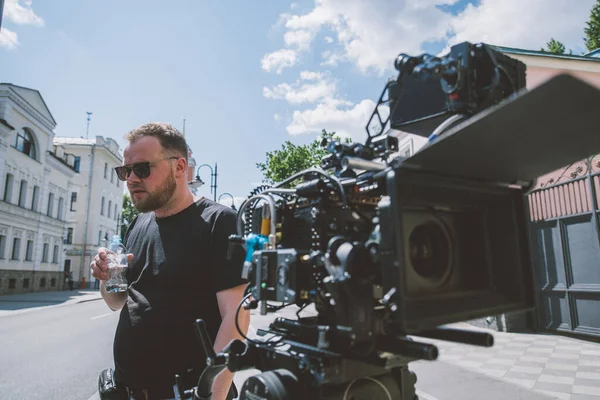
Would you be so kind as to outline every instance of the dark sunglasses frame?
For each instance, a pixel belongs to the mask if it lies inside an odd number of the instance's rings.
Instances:
[[[114,168],[118,178],[122,181],[127,181],[131,175],[133,171],[137,177],[141,179],[144,179],[150,176],[151,170],[151,166],[155,165],[161,161],[175,159],[179,159],[180,157],[173,156],[170,157],[151,162],[149,161],[130,164],[117,167]]]

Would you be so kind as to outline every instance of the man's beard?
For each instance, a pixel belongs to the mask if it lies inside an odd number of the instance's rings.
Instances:
[[[156,210],[165,206],[174,194],[177,185],[172,171],[161,185],[161,186],[151,193],[152,192],[146,192],[146,196],[142,199],[136,200],[135,196],[131,196],[131,200],[134,206],[138,211],[143,213]]]

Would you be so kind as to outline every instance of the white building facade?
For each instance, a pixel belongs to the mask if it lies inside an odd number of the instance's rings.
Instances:
[[[39,92],[34,90],[10,84],[0,84],[0,290],[0,294],[62,289],[64,282],[64,243],[67,233],[67,200],[74,187],[77,174],[74,163],[74,157],[54,146],[53,142],[56,123]]]
[[[97,136],[93,139],[89,139],[66,137],[56,137],[53,142],[58,146],[63,147],[66,152],[74,155],[76,168],[79,172],[74,182],[75,189],[70,194],[67,218],[68,225],[67,232],[67,240],[65,246],[65,270],[73,271],[74,277],[79,286],[94,287],[96,281],[91,275],[89,266],[99,246],[105,246],[110,240],[112,235],[120,235],[120,229],[122,210],[124,185],[117,177],[113,168],[122,164],[122,157],[118,143],[114,139]]]

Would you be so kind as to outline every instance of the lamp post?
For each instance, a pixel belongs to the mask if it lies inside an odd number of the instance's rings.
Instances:
[[[210,169],[211,173],[211,193],[213,193],[213,199],[216,203],[217,199],[217,164],[215,161],[214,171],[211,166],[207,164],[203,164],[198,167],[197,170],[196,178],[199,182],[201,187],[204,183],[200,177],[198,172],[201,168],[206,166]]]
[[[0,0],[0,29],[2,25],[2,19],[4,6],[5,0]]]
[[[223,192],[218,198],[218,201],[220,201],[222,196],[226,195],[230,196],[232,201],[231,209],[232,207],[232,209],[237,211],[235,205],[234,200],[234,196],[231,194],[227,192]]]

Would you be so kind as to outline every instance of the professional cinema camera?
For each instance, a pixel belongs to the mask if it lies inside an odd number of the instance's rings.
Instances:
[[[296,319],[278,317],[254,337],[232,341],[221,353],[215,354],[201,319],[197,321],[198,333],[207,355],[207,366],[195,389],[183,391],[175,384],[176,398],[209,399],[214,377],[225,368],[234,371],[253,369],[263,371],[248,378],[240,389],[240,399],[416,399],[415,376],[407,367],[414,360],[435,360],[439,355],[435,345],[418,338],[443,340],[490,347],[494,338],[488,333],[456,329],[449,324],[500,314],[530,310],[536,305],[528,233],[528,208],[525,197],[539,176],[600,150],[599,91],[571,75],[560,75],[529,91],[525,89],[525,64],[485,44],[460,43],[443,57],[400,55],[394,63],[399,75],[387,83],[368,124],[366,143],[323,140],[328,153],[320,168],[310,168],[269,187],[260,188],[243,203],[238,214],[238,234],[230,238],[232,245],[245,246],[247,256],[242,275],[250,281],[241,307],[259,309],[262,316],[286,306],[299,308]],[[408,157],[397,154],[400,131],[427,137],[429,142],[417,153]]]

